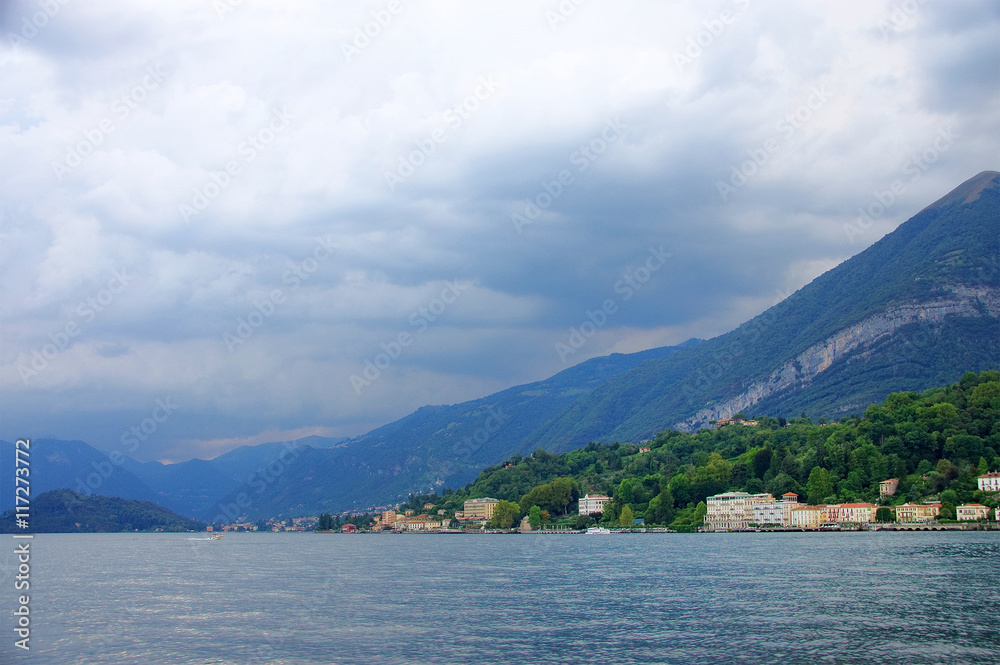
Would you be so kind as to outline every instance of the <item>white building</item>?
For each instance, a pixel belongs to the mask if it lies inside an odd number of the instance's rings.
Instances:
[[[786,527],[792,525],[792,510],[800,505],[796,494],[792,493],[783,494],[781,501],[767,501],[754,503],[751,508],[753,523],[759,526],[782,526]]]
[[[1000,491],[1000,472],[992,472],[978,477],[978,488],[983,491],[994,492]]]
[[[976,521],[988,519],[989,513],[989,507],[979,504],[966,504],[956,507],[956,517],[958,521],[963,521],[967,520]]]
[[[709,530],[724,530],[747,529],[754,520],[753,515],[753,508],[755,504],[776,502],[771,494],[757,494],[751,495],[744,492],[730,492],[707,497],[706,502],[707,510],[705,520],[705,527]]]
[[[590,515],[603,513],[606,504],[611,501],[611,498],[605,495],[598,494],[592,495],[588,494],[579,499],[579,515]]]

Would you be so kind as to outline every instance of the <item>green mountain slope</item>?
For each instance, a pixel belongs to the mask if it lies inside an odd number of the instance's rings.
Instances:
[[[575,448],[596,440],[641,440],[670,427],[691,429],[744,410],[772,415],[836,415],[845,410],[859,411],[893,391],[959,379],[963,372],[1000,368],[1000,173],[986,172],[971,179],[861,253],[824,274],[782,302],[729,333],[667,358],[650,361],[612,378],[530,435],[526,446],[558,451]]]
[[[526,458],[518,456],[484,470],[474,482],[457,491],[447,490],[436,496],[413,496],[406,507],[427,512],[462,510],[465,499],[487,496],[517,503],[525,515],[534,504],[557,518],[576,520],[576,500],[585,493],[602,493],[614,499],[604,510],[603,521],[617,526],[624,507],[648,524],[690,527],[697,519],[697,505],[711,495],[727,491],[768,492],[777,497],[791,491],[810,504],[864,501],[895,505],[908,501],[941,500],[943,516],[954,518],[955,505],[975,501],[994,508],[1000,501],[1000,494],[978,491],[976,476],[1000,468],[1000,370],[965,374],[958,383],[925,391],[893,393],[882,404],[867,407],[863,418],[855,416],[834,424],[764,418],[751,427],[737,423],[691,433],[669,430],[642,448],[633,444],[594,444],[556,455],[541,450]],[[879,483],[893,477],[900,482],[894,495],[880,499]]]
[[[30,505],[30,533],[77,533],[150,531],[159,530],[166,531],[205,530],[205,524],[182,516],[151,502],[95,495],[86,495],[70,490],[60,489],[44,493],[33,498]],[[24,529],[18,529],[15,522],[17,515],[12,509],[0,517],[0,533],[23,533]]]

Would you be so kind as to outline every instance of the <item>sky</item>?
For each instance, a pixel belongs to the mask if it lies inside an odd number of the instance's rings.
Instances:
[[[725,333],[865,248],[969,177],[1000,165],[1000,2],[930,0],[787,2],[402,1],[342,2],[0,0],[0,438],[75,438],[143,460],[209,459],[240,445],[318,436],[356,436],[428,404],[453,404],[547,377],[591,357],[669,345]]]

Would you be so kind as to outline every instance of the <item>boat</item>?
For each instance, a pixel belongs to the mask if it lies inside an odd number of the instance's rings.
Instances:
[[[612,532],[608,529],[604,527],[592,526],[585,531],[586,535],[610,535]]]

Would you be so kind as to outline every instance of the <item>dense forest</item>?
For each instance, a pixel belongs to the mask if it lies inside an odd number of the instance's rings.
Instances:
[[[585,526],[591,519],[576,516],[576,500],[584,493],[602,493],[612,497],[600,521],[619,525],[641,517],[647,525],[661,525],[686,530],[697,525],[704,514],[704,498],[724,491],[768,492],[776,496],[793,491],[809,504],[863,501],[890,505],[934,499],[942,501],[942,518],[954,518],[955,506],[972,500],[994,508],[998,497],[978,491],[976,476],[1000,468],[1000,372],[991,370],[976,374],[967,372],[957,384],[925,391],[893,393],[880,405],[871,405],[862,416],[852,416],[835,423],[801,417],[787,420],[760,415],[750,419],[741,414],[731,423],[691,433],[668,431],[644,443],[592,443],[581,449],[556,455],[540,449],[528,457],[516,455],[499,465],[485,469],[474,482],[461,489],[411,497],[406,507],[430,513],[427,503],[452,515],[469,498],[492,497],[505,501],[501,526],[530,514],[532,521],[554,521]],[[879,481],[899,478],[897,494],[879,502]]]
[[[59,489],[44,493],[32,499],[28,519],[30,527],[28,533],[77,533],[155,531],[201,531],[205,529],[205,523],[184,517],[152,502],[84,494],[65,489]],[[0,533],[24,533],[24,529],[17,529],[15,522],[18,514],[12,509],[0,517]]]

